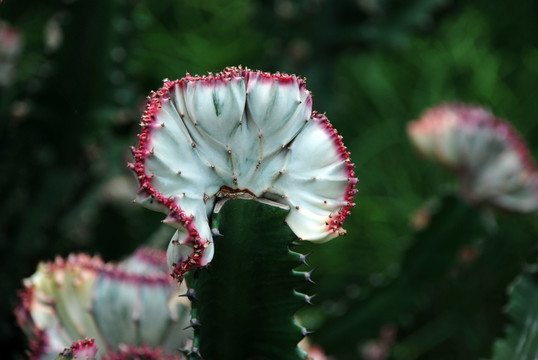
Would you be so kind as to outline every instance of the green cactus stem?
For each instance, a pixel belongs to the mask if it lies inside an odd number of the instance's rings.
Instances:
[[[305,256],[290,250],[291,243],[297,239],[284,220],[289,211],[250,200],[228,200],[217,214],[213,214],[212,225],[214,234],[223,234],[215,238],[215,257],[207,269],[199,269],[189,274],[188,282],[190,289],[186,295],[192,300],[192,316],[191,323],[195,335],[192,349],[188,351],[189,359],[268,359],[297,360],[305,358],[305,353],[296,346],[307,332],[294,321],[294,313],[311,298],[294,290],[310,278],[309,273],[292,270],[303,262]]]

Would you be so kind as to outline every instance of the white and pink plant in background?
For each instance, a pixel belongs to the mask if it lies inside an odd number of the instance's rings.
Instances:
[[[538,209],[538,172],[528,149],[520,136],[507,122],[496,117],[484,108],[456,103],[447,103],[429,109],[418,119],[407,124],[407,132],[412,142],[421,154],[428,158],[436,160],[457,174],[462,195],[471,203],[482,204],[511,211],[528,212]]]

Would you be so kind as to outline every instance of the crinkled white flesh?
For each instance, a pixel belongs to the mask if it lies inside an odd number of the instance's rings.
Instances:
[[[173,197],[175,202],[187,215],[191,215],[201,238],[210,242],[203,255],[202,265],[207,264],[213,256],[212,235],[208,218],[214,207],[217,193],[222,186],[247,191],[259,198],[267,198],[289,206],[290,212],[286,220],[292,230],[300,239],[320,242],[328,240],[338,235],[329,230],[330,215],[346,206],[345,196],[349,175],[336,145],[323,121],[312,118],[311,94],[295,80],[279,83],[278,79],[253,72],[247,79],[238,76],[223,80],[185,81],[182,86],[176,85],[171,90],[171,96],[157,113],[149,144],[153,152],[145,161],[146,174],[153,174],[152,186],[165,197]],[[182,261],[192,253],[192,246],[187,243],[187,232],[177,223],[178,230],[168,251],[168,265]]]

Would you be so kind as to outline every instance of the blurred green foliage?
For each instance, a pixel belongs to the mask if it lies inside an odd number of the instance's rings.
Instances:
[[[497,360],[506,360],[510,359],[531,360],[535,359],[538,352],[538,337],[536,337],[538,317],[538,287],[534,276],[526,274],[517,278],[510,290],[510,301],[507,307],[507,312],[513,323],[507,330],[506,338],[498,340],[494,346],[492,359]]]
[[[22,278],[32,273],[38,261],[74,251],[101,253],[106,260],[124,257],[153,235],[168,231],[160,226],[161,216],[130,203],[136,190],[135,180],[123,165],[129,159],[128,146],[135,143],[139,117],[148,91],[159,87],[162,78],[181,78],[186,72],[202,74],[235,65],[306,75],[316,111],[325,112],[345,139],[359,178],[357,205],[346,224],[349,235],[321,246],[305,245],[315,250],[308,263],[320,267],[313,276],[317,283],[316,306],[300,312],[306,324],[318,330],[312,338],[339,359],[360,359],[369,344],[390,344],[393,359],[471,359],[491,357],[493,339],[503,336],[507,320],[502,310],[507,301],[505,290],[525,263],[536,261],[537,215],[494,214],[477,236],[463,247],[432,248],[423,232],[416,236],[409,222],[416,210],[429,199],[451,189],[452,177],[437,166],[419,159],[405,136],[405,124],[426,108],[442,101],[460,101],[486,105],[496,114],[509,119],[525,137],[533,154],[538,154],[538,123],[536,117],[538,70],[538,4],[531,0],[521,0],[515,5],[484,0],[465,1],[429,0],[240,0],[192,1],[78,0],[24,1],[6,0],[0,4],[0,20],[15,28],[20,37],[21,53],[13,61],[12,79],[0,80],[0,186],[3,190],[0,212],[1,314],[0,345],[13,359],[23,358],[25,344],[11,313]],[[435,237],[434,241],[459,239],[470,222],[463,218],[449,230],[455,234]],[[372,309],[365,324],[359,321],[365,309]],[[417,253],[422,260],[406,272]],[[382,302],[376,294],[390,294],[389,301]],[[8,62],[0,56],[0,75]],[[8,44],[0,42],[0,52],[7,51]],[[428,264],[442,264],[434,272]],[[437,214],[446,212],[444,201]]]

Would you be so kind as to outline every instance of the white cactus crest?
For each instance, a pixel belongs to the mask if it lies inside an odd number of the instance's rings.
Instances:
[[[213,239],[209,219],[219,200],[238,197],[254,199],[290,209],[286,221],[294,233],[302,240],[323,242],[345,233],[341,224],[350,211],[356,180],[347,150],[325,116],[312,111],[312,95],[306,88],[305,81],[297,76],[278,73],[274,74],[233,67],[222,72],[201,77],[188,75],[176,82],[165,79],[163,88],[150,94],[143,118],[138,148],[132,148],[135,160],[130,166],[135,172],[139,182],[138,202],[169,214],[165,221],[178,229],[168,248],[168,263],[174,275],[179,279],[192,267],[208,265],[214,254]]]

